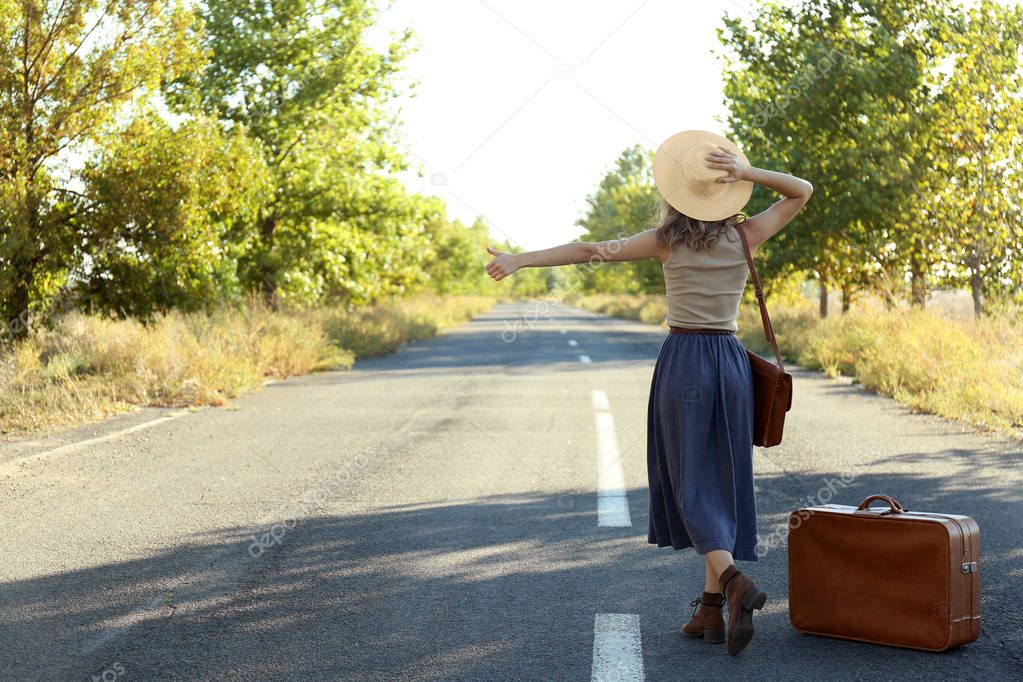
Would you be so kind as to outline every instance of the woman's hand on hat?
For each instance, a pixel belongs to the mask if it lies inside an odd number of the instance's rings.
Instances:
[[[499,251],[487,245],[487,252],[495,256],[486,266],[486,270],[493,280],[499,280],[514,273],[521,267],[517,261],[516,254],[511,254]]]
[[[714,182],[725,183],[730,183],[746,179],[751,166],[744,162],[737,156],[726,149],[718,145],[719,152],[712,152],[705,157],[705,165],[711,168],[728,171],[728,175],[717,178]]]

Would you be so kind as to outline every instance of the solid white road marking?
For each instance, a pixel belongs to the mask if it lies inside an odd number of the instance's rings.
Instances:
[[[591,674],[591,682],[641,682],[645,679],[644,674],[640,628],[640,616],[636,614],[606,614],[596,613],[594,624],[594,637]]]
[[[578,344],[577,340],[571,339],[568,342],[569,345],[573,347],[577,346]]]
[[[598,448],[597,515],[598,526],[609,527],[628,527],[632,526],[625,487],[623,469],[612,415],[606,393],[596,390],[591,393],[595,411],[597,444]]]
[[[587,355],[580,355],[579,358],[580,362],[585,363],[591,363],[591,358]]]
[[[51,449],[17,458],[0,463],[0,470],[7,468],[17,470],[14,465],[36,460],[51,456],[67,454],[94,444],[113,440],[128,434],[146,429],[184,415],[188,413],[187,409],[166,414],[152,420],[145,422],[97,437],[86,440],[71,443]]]

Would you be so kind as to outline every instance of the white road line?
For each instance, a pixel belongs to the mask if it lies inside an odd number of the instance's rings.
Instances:
[[[568,332],[564,329],[561,329],[560,332],[561,334],[565,334]]]
[[[18,469],[14,465],[36,460],[52,456],[67,454],[87,447],[94,444],[110,441],[131,433],[143,430],[187,414],[187,409],[176,412],[169,413],[149,421],[145,422],[97,437],[71,443],[51,449],[17,458],[0,463],[0,470],[7,469]]]
[[[641,682],[645,679],[644,674],[640,628],[640,616],[636,614],[606,614],[596,613],[594,624],[594,636],[591,675],[591,682]]]
[[[568,342],[568,345],[574,347],[578,345],[578,343],[576,340],[572,339],[571,338]]]
[[[591,363],[591,358],[587,355],[580,355],[579,358],[580,362],[585,363]]]
[[[596,431],[598,451],[597,464],[598,475],[597,486],[597,525],[604,527],[628,527],[632,526],[625,487],[623,470],[613,418],[605,392],[596,390],[591,393],[595,411]]]

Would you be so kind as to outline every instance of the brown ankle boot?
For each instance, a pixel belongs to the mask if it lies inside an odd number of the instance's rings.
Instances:
[[[736,655],[747,645],[752,638],[754,630],[752,623],[752,611],[763,607],[766,601],[766,594],[760,590],[750,578],[746,576],[732,564],[720,575],[719,579],[725,598],[729,605],[729,618],[727,632],[727,649],[729,654]]]
[[[689,604],[694,607],[694,613],[692,619],[682,627],[682,633],[690,637],[703,637],[706,642],[719,643],[724,641],[725,627],[722,611],[722,606],[724,602],[724,593],[713,593],[704,591],[702,596]]]

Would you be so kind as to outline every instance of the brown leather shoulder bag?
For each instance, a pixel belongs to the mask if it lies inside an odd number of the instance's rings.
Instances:
[[[768,447],[778,445],[782,439],[785,414],[792,406],[792,377],[785,370],[769,317],[762,288],[751,255],[743,228],[737,225],[737,230],[742,241],[744,251],[756,290],[765,336],[772,346],[777,364],[746,349],[751,367],[754,392],[754,425],[753,442],[755,446]]]

